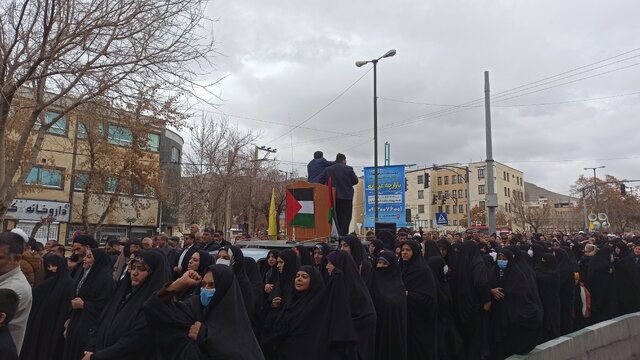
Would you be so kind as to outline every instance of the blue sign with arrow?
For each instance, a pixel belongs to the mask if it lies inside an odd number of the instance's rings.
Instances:
[[[443,212],[436,212],[436,224],[439,225],[448,225],[448,222],[447,213]]]

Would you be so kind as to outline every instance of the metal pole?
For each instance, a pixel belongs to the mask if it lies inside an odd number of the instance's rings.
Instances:
[[[467,229],[471,229],[471,221],[470,214],[471,216],[470,207],[470,170],[468,166],[465,167],[466,171],[466,202],[467,210],[466,208],[467,220]]]
[[[378,153],[377,140],[378,142],[377,133],[377,64],[378,60],[372,60],[373,66],[374,90],[373,88],[374,96],[373,102],[374,108],[374,125],[373,123],[374,129],[374,203],[375,211],[374,209],[375,223],[379,222],[378,221],[378,215],[379,211],[378,206]]]
[[[587,211],[586,200],[585,189],[582,190],[583,200],[583,206],[584,224],[584,230],[587,231],[588,229],[588,224]]]
[[[594,177],[593,175],[595,194],[595,211],[597,214],[599,209],[598,202],[598,192],[597,181],[596,168],[593,168]]]
[[[494,162],[492,154],[491,116],[490,105],[490,93],[489,72],[485,70],[484,75],[485,107],[486,144],[487,189],[486,201],[488,209],[488,225],[490,234],[494,234],[496,231],[496,218],[497,196],[494,189]]]

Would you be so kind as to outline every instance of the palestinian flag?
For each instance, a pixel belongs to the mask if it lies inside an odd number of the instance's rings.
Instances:
[[[315,224],[314,219],[314,209],[313,194],[314,196],[313,188],[301,188],[297,189],[293,189],[287,190],[286,197],[286,221],[288,225],[313,228]]]

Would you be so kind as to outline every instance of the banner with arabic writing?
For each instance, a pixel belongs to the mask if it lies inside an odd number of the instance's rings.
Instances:
[[[49,216],[53,217],[52,221],[57,222],[69,222],[70,216],[69,211],[70,207],[68,202],[49,201],[22,199],[14,199],[7,211],[6,218],[20,220],[28,220],[39,221]]]
[[[397,165],[395,166],[382,166],[378,167],[378,222],[389,223],[395,223],[399,227],[406,226],[405,207],[405,165]],[[365,167],[364,172],[364,181],[365,191],[364,195],[365,207],[365,227],[375,227],[375,208],[374,167]]]

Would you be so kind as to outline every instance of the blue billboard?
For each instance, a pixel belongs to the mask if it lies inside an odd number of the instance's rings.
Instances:
[[[395,166],[382,166],[378,167],[378,222],[389,223],[396,223],[397,227],[406,226],[405,209],[405,165],[397,165]],[[375,205],[374,182],[374,167],[364,167],[364,195],[365,221],[364,226],[372,229],[375,225]]]

